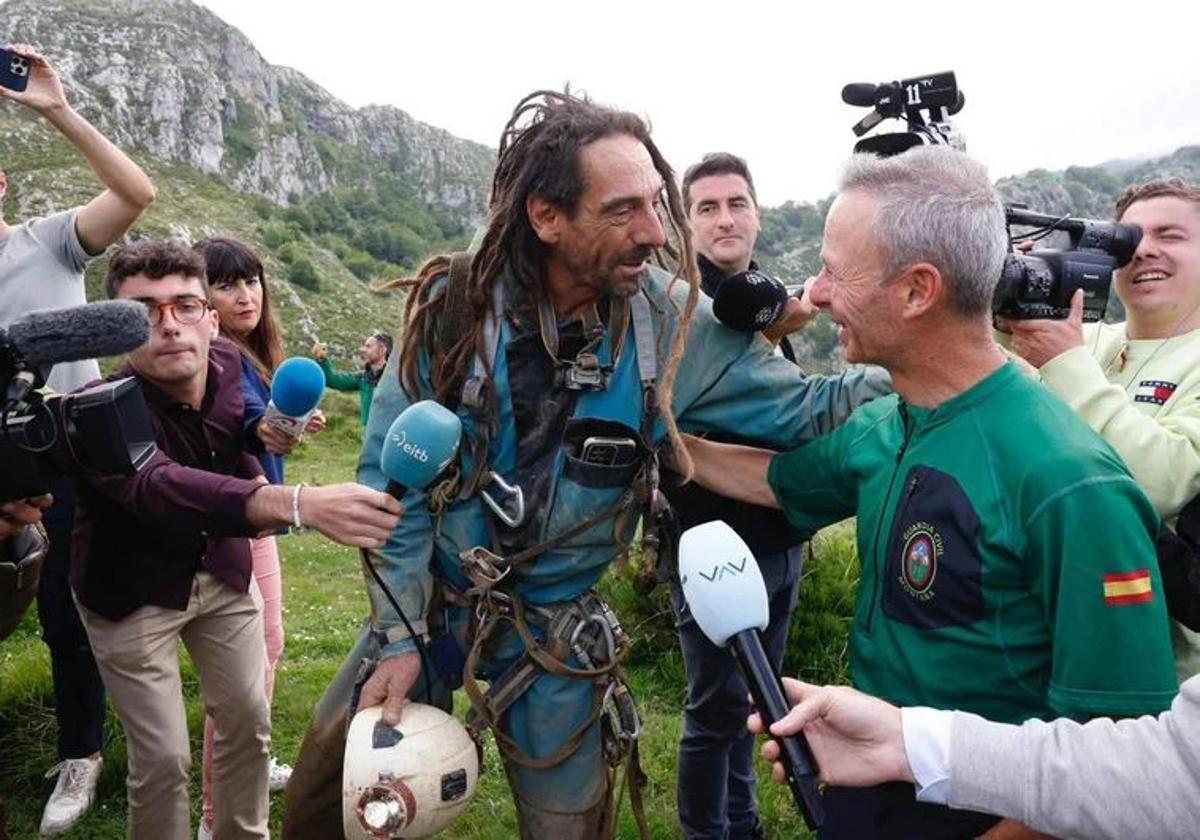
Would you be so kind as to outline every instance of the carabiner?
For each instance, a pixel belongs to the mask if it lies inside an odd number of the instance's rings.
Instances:
[[[478,491],[487,505],[504,524],[511,528],[516,528],[522,523],[525,517],[525,505],[522,487],[508,484],[497,472],[489,471],[487,484]],[[508,498],[503,503],[497,503],[492,497],[486,488],[494,482],[498,484]],[[505,508],[509,500],[514,500],[515,514],[509,514]]]

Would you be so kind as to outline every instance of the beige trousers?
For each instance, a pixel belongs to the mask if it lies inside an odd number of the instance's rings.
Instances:
[[[254,587],[250,593],[238,593],[202,570],[196,574],[187,608],[183,611],[147,606],[114,623],[81,606],[80,611],[106,689],[125,728],[128,758],[128,827],[131,840],[191,840],[188,786],[191,759],[176,640],[182,640],[196,666],[205,710],[218,724],[213,747],[213,790],[215,805],[214,840],[268,837],[268,777],[270,717],[264,691],[264,652],[260,597]]]

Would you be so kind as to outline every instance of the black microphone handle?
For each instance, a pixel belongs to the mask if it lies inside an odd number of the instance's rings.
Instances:
[[[390,479],[384,491],[398,501],[402,500],[408,489],[406,486],[393,479]]]
[[[766,656],[757,629],[751,628],[734,635],[729,642],[730,648],[749,686],[756,709],[763,720],[764,729],[785,716],[789,710],[780,678]],[[787,781],[797,807],[810,831],[819,828],[824,821],[823,803],[817,785],[817,763],[802,732],[792,736],[770,736],[780,745],[780,760],[784,767]]]

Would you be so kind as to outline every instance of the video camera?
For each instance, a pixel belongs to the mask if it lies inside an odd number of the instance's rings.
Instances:
[[[886,158],[920,145],[947,145],[965,151],[965,140],[951,125],[949,117],[959,112],[964,104],[963,94],[958,89],[954,72],[948,71],[879,84],[851,83],[843,87],[841,96],[846,104],[861,107],[873,107],[872,111],[852,128],[856,137],[861,137],[887,119],[906,119],[908,131],[881,134],[861,140],[855,144],[853,151],[877,154]]]
[[[1010,241],[1039,239],[1055,231],[1065,231],[1071,242],[1066,250],[1045,249],[1023,253],[1015,250],[1007,256],[993,298],[993,315],[1012,319],[1066,319],[1069,314],[1071,299],[1077,289],[1084,289],[1083,321],[1092,322],[1102,319],[1109,297],[1113,271],[1131,260],[1141,240],[1142,230],[1136,225],[1046,215],[1029,211],[1023,204],[1006,205],[1006,221]],[[1012,225],[1035,227],[1034,231],[1014,237],[1011,232]]]
[[[1109,298],[1113,271],[1131,261],[1143,232],[1135,225],[1045,215],[1030,211],[1023,204],[1006,205],[1006,226],[1011,244],[1019,240],[1038,240],[1057,230],[1067,233],[1071,244],[1065,250],[1016,251],[1007,256],[993,298],[993,315],[1014,319],[1065,319],[1069,315],[1071,299],[1077,289],[1084,289],[1084,321],[1101,320]],[[847,104],[874,109],[852,128],[859,138],[888,118],[906,118],[909,131],[876,135],[857,142],[853,150],[889,157],[922,145],[947,145],[965,152],[965,139],[953,127],[948,118],[961,110],[965,101],[952,70],[882,84],[854,83],[843,86],[842,99]],[[1014,238],[1011,230],[1014,225],[1035,228]]]
[[[45,398],[35,389],[43,383],[53,363],[114,355],[138,348],[149,338],[145,307],[132,301],[112,301],[56,311],[33,313],[0,330],[0,393],[4,396],[0,416],[0,502],[47,494],[58,476],[88,470],[110,474],[133,474],[157,451],[149,412],[137,380],[130,378],[101,383],[68,395]]]

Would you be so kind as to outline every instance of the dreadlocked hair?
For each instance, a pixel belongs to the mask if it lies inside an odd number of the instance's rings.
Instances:
[[[529,221],[525,204],[530,196],[542,197],[574,217],[585,188],[579,154],[586,145],[609,136],[628,135],[643,144],[664,184],[666,208],[660,208],[672,243],[666,248],[675,265],[671,286],[681,280],[689,286],[681,312],[673,294],[668,297],[679,318],[658,394],[658,407],[676,454],[677,467],[689,477],[693,473],[671,409],[673,391],[688,332],[699,297],[699,278],[685,213],[674,173],[651,139],[648,124],[635,114],[613,110],[566,92],[542,90],[531,93],[518,103],[501,135],[490,196],[488,224],[470,265],[467,299],[471,317],[469,327],[445,351],[437,345],[435,325],[447,299],[437,281],[449,272],[450,259],[444,254],[424,262],[415,277],[391,282],[381,289],[409,288],[404,317],[405,326],[399,368],[402,388],[414,399],[418,390],[418,358],[421,347],[428,353],[432,386],[438,402],[455,404],[475,354],[487,360],[483,329],[494,285],[505,272],[535,306],[547,296],[547,277],[543,245]]]

